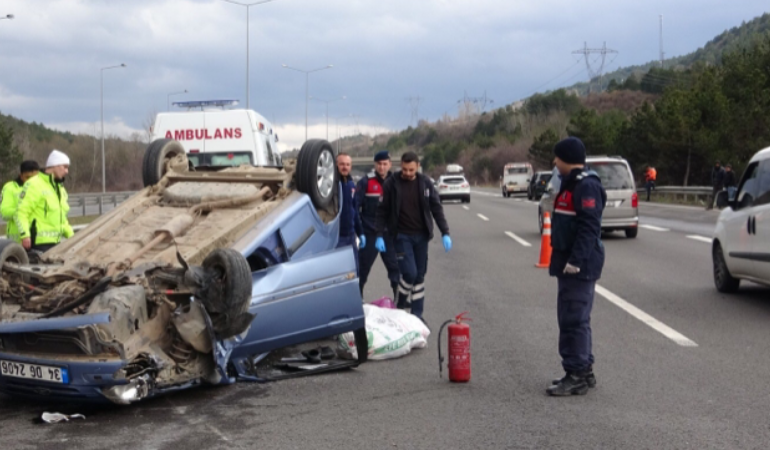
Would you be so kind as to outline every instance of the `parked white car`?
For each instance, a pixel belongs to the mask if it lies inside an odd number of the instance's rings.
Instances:
[[[443,202],[445,200],[461,200],[462,203],[470,203],[470,196],[471,192],[470,185],[466,178],[460,174],[453,174],[449,175],[441,175],[436,184],[440,200]]]
[[[720,192],[717,197],[717,206],[723,209],[718,220],[712,246],[712,256],[715,287],[721,292],[736,292],[742,279],[770,286],[770,146],[760,151],[753,156],[743,174],[734,200],[730,200],[727,191]]]

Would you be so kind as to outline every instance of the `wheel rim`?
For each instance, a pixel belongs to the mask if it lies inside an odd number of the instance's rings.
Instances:
[[[335,170],[333,158],[331,152],[327,150],[324,150],[319,157],[317,168],[317,183],[319,194],[325,198],[331,194],[333,187],[333,183]]]
[[[723,285],[726,279],[726,265],[723,257],[723,253],[721,247],[717,247],[715,250],[715,256],[714,273],[716,280],[719,285]]]

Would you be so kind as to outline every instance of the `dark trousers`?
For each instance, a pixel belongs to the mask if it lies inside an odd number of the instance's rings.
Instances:
[[[713,208],[716,197],[719,192],[723,190],[723,186],[714,186],[706,208],[708,210]]]
[[[377,237],[375,233],[365,233],[367,246],[360,249],[359,252],[360,265],[359,270],[359,283],[362,297],[364,288],[373,265],[379,254],[387,270],[389,280],[392,290],[398,286],[400,275],[395,246],[394,241],[391,236],[387,235],[383,236],[385,242],[386,252],[380,253],[374,245]]]
[[[338,241],[337,248],[348,246],[352,246],[354,251],[354,255],[356,264],[356,268],[357,274],[359,271],[359,253],[355,235],[350,235],[346,236],[340,235]]]
[[[563,368],[567,372],[578,372],[587,370],[594,364],[594,358],[592,351],[592,339],[590,321],[590,317],[594,299],[595,281],[587,281],[569,277],[558,277],[558,287],[557,310],[559,329],[559,352],[561,356]]]
[[[645,185],[647,198],[646,201],[650,202],[651,193],[652,189],[653,191],[655,187],[655,182],[651,180],[648,180]]]
[[[399,291],[397,306],[402,309],[407,308],[409,299],[411,294],[411,314],[421,318],[424,310],[425,288],[424,281],[427,270],[428,256],[428,234],[414,235],[399,234],[395,241],[396,255],[400,271]]]

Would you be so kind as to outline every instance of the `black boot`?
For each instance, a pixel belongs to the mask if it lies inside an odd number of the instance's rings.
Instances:
[[[591,368],[586,372],[585,376],[586,382],[589,388],[594,388],[596,385],[596,378]],[[557,379],[552,380],[552,385],[556,385],[560,383],[564,380],[568,374],[567,372],[564,377]]]
[[[551,396],[559,396],[584,395],[588,392],[589,388],[585,377],[585,373],[568,373],[565,377],[560,380],[559,383],[551,386],[547,390],[547,394]]]

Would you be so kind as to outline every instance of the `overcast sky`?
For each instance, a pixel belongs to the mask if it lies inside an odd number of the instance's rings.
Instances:
[[[498,107],[541,91],[588,79],[586,68],[572,52],[587,42],[589,47],[606,46],[619,51],[607,70],[658,59],[659,14],[664,14],[664,46],[667,57],[691,52],[722,32],[769,10],[767,0],[651,0],[634,2],[611,0],[277,0],[250,8],[250,56],[251,107],[273,121],[286,150],[304,141],[305,74],[281,68],[283,63],[301,69],[313,69],[333,64],[334,68],[310,74],[310,96],[326,99],[347,98],[330,104],[330,138],[336,138],[335,117],[345,135],[359,130],[404,129],[413,117],[408,97],[420,97],[419,118],[435,120],[445,113],[455,114],[458,99],[485,95]],[[246,8],[219,0],[0,0],[0,17],[13,13],[14,20],[0,20],[0,112],[68,131],[93,133],[99,122],[100,68],[122,63],[128,67],[103,72],[106,132],[128,136],[155,113],[166,110],[168,94],[188,89],[189,94],[173,96],[171,100],[238,99],[245,108]],[[325,103],[311,100],[309,109],[310,137],[326,137]]]

